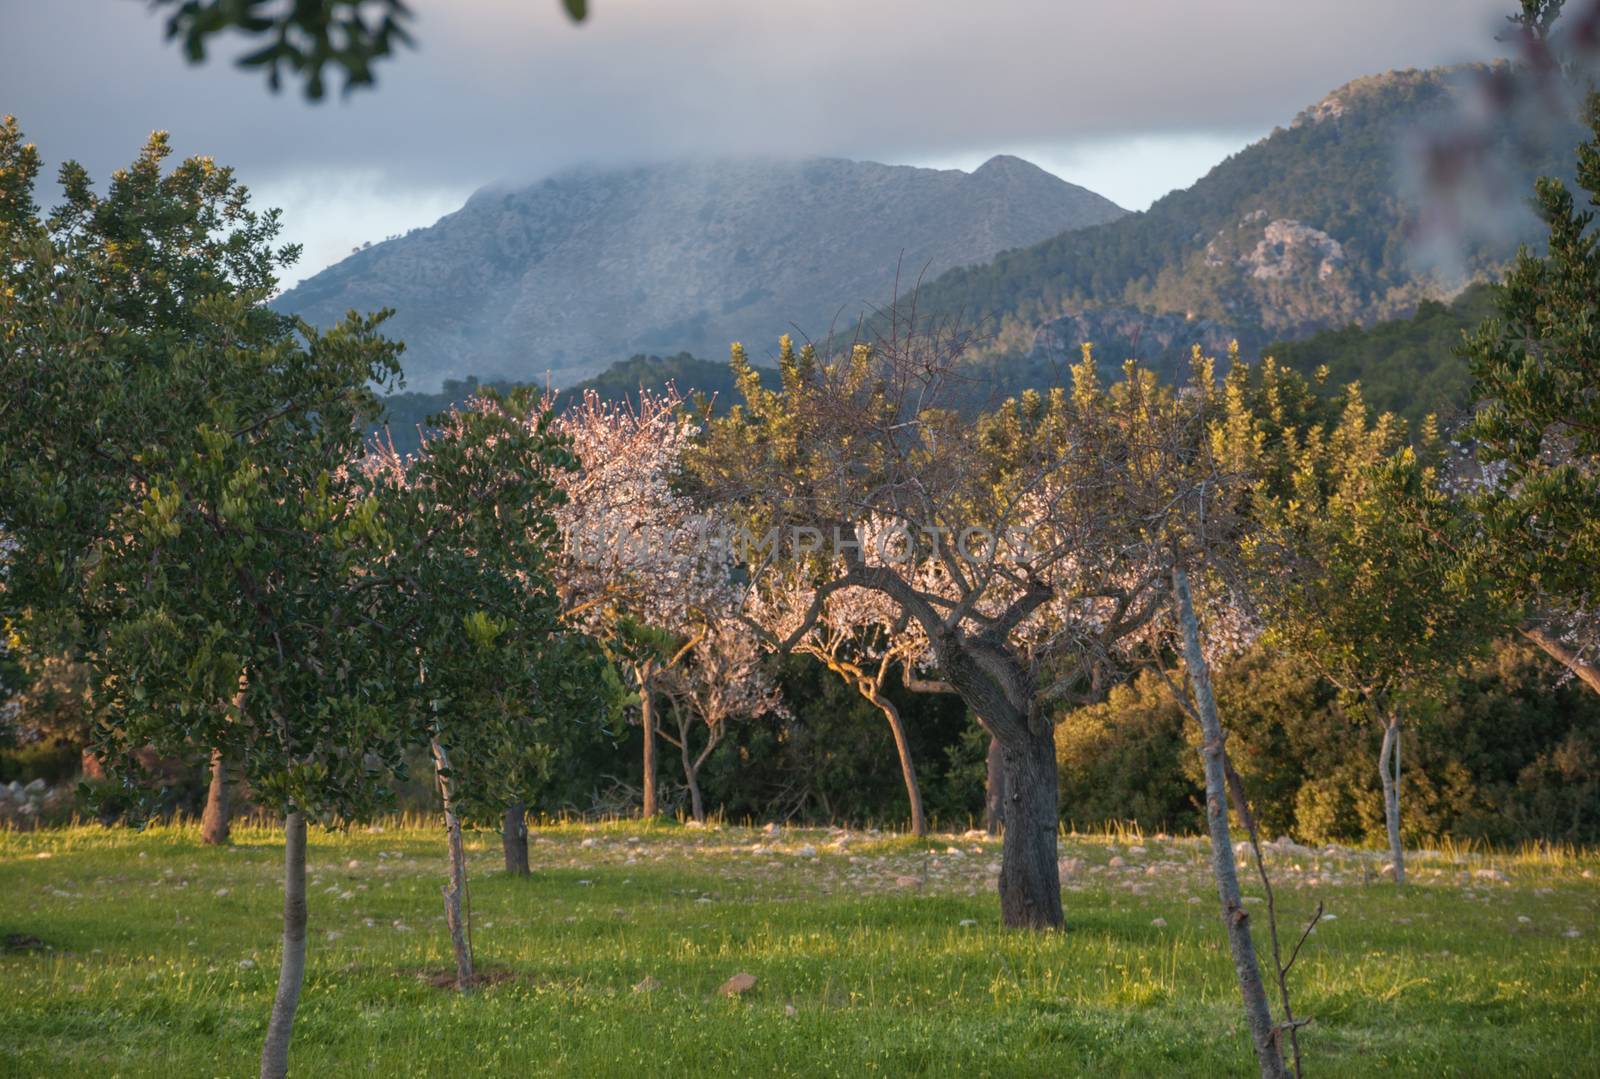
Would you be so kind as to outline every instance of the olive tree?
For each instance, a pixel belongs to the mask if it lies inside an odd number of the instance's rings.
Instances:
[[[377,602],[372,616],[388,636],[392,679],[411,688],[413,738],[429,746],[445,819],[449,857],[445,905],[460,990],[474,986],[473,959],[463,905],[467,886],[462,821],[496,815],[542,781],[573,713],[598,712],[593,648],[564,625],[553,572],[561,549],[554,511],[562,500],[558,477],[577,465],[552,415],[530,391],[522,389],[506,400],[492,395],[439,419],[415,455],[402,457],[389,448],[379,451],[364,471],[367,489],[379,505],[383,549],[372,564]]]
[[[354,316],[325,332],[273,312],[263,304],[292,248],[272,250],[276,214],[257,215],[229,171],[196,157],[165,173],[166,141],[161,135],[98,196],[81,167],[62,167],[63,206],[42,220],[31,202],[38,157],[9,121],[0,140],[0,380],[0,528],[9,539],[2,590],[5,613],[31,647],[70,645],[91,664],[94,724],[90,747],[114,770],[131,771],[145,746],[167,754],[217,750],[248,779],[259,802],[285,817],[283,956],[260,1068],[264,1076],[283,1076],[306,964],[306,826],[358,819],[381,807],[432,709],[431,683],[456,689],[465,670],[481,674],[501,635],[492,610],[467,615],[442,585],[411,587],[446,545],[454,567],[481,523],[422,542],[420,507],[403,508],[362,466],[364,428],[381,412],[376,390],[397,381],[400,346],[379,334],[382,316]]]

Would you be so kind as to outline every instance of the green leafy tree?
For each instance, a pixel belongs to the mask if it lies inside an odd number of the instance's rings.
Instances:
[[[453,716],[524,713],[530,653],[503,612],[544,602],[538,561],[518,565],[514,595],[503,559],[469,569],[465,543],[489,544],[509,511],[520,525],[548,510],[549,474],[564,454],[545,430],[508,438],[487,416],[453,452],[429,464],[446,509],[402,499],[361,463],[364,430],[380,412],[376,389],[397,380],[399,346],[378,333],[383,316],[352,316],[324,333],[263,306],[290,248],[271,250],[278,219],[249,210],[247,192],[212,162],[197,157],[164,174],[162,135],[99,196],[76,164],[63,167],[64,205],[41,221],[31,203],[38,157],[9,120],[0,147],[0,341],[0,385],[6,386],[0,435],[0,529],[7,535],[4,611],[30,649],[71,645],[93,665],[94,750],[114,768],[148,746],[165,755],[219,748],[286,824],[283,964],[261,1063],[264,1076],[283,1076],[306,959],[306,823],[355,820],[384,805],[409,749],[459,728]],[[472,505],[497,454],[521,453],[482,508]],[[536,643],[545,624],[533,616],[528,634]],[[488,552],[525,556],[525,545]]]
[[[1437,696],[1450,674],[1469,656],[1487,646],[1499,624],[1499,613],[1471,561],[1472,523],[1440,488],[1435,470],[1414,448],[1401,444],[1404,429],[1386,414],[1371,424],[1358,387],[1352,386],[1339,424],[1325,434],[1319,425],[1296,437],[1291,452],[1294,467],[1286,489],[1259,491],[1259,531],[1247,536],[1244,547],[1267,623],[1267,643],[1297,656],[1366,710],[1382,731],[1379,765],[1388,838],[1396,883],[1404,880],[1400,785],[1401,738],[1407,701]]]
[[[535,392],[525,388],[505,398],[492,395],[444,418],[416,456],[381,453],[367,474],[380,514],[384,543],[371,583],[380,603],[373,616],[390,638],[391,680],[411,686],[415,737],[429,746],[444,810],[450,857],[444,908],[456,958],[458,987],[467,990],[475,983],[468,927],[462,914],[467,880],[461,823],[498,817],[508,805],[526,802],[546,778],[558,744],[576,715],[600,716],[598,654],[589,642],[566,629],[552,574],[559,541],[553,509],[564,500],[557,477],[577,465],[567,442]]]
[[[1486,569],[1526,618],[1522,632],[1600,693],[1600,671],[1593,658],[1595,613],[1600,600],[1600,393],[1600,237],[1594,228],[1595,210],[1579,208],[1572,192],[1558,179],[1545,177],[1536,184],[1536,203],[1549,228],[1548,252],[1542,257],[1524,249],[1503,281],[1498,316],[1487,320],[1469,337],[1466,347],[1481,404],[1471,427],[1488,482],[1476,501],[1484,525]],[[1593,137],[1577,148],[1576,182],[1592,206],[1600,203],[1600,95],[1590,95],[1586,114]],[[1563,634],[1574,617],[1589,633]]]

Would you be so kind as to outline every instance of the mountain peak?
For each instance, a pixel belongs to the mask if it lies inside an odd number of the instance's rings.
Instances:
[[[1002,154],[971,173],[830,158],[691,160],[621,168],[572,170],[530,185],[486,187],[434,226],[372,248],[323,271],[284,295],[274,306],[324,326],[351,309],[395,308],[388,330],[407,344],[407,383],[423,389],[466,375],[571,384],[632,353],[724,355],[731,340],[766,345],[795,328],[820,338],[893,292],[898,267],[933,273],[984,261],[1003,251],[1125,215],[1114,203],[1015,157]]]

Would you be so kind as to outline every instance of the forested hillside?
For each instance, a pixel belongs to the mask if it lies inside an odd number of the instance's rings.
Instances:
[[[1494,274],[1521,241],[1536,241],[1541,231],[1532,211],[1504,224],[1498,239],[1469,242],[1461,261],[1447,270],[1416,262],[1409,238],[1419,222],[1400,152],[1410,132],[1446,120],[1473,68],[1396,71],[1351,82],[1261,141],[1226,159],[1193,186],[1160,199],[1148,211],[1003,254],[987,264],[950,271],[923,288],[918,301],[922,311],[987,321],[994,332],[992,352],[1037,368],[1075,360],[1082,333],[1078,325],[1051,326],[1065,316],[1087,316],[1116,332],[1094,340],[1105,363],[1113,368],[1129,355],[1170,368],[1196,338],[1238,337],[1248,354],[1276,340],[1407,314],[1425,299],[1445,299],[1472,278]],[[1582,138],[1578,128],[1557,125],[1533,152],[1504,138],[1511,190],[1531,191],[1535,175],[1571,175],[1571,148]]]

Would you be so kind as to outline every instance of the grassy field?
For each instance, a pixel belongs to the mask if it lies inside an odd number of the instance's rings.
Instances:
[[[469,997],[441,987],[450,964],[440,897],[445,855],[442,829],[417,821],[310,838],[311,958],[292,1051],[297,1075],[463,1075],[1242,1075],[1254,1072],[1200,840],[1120,835],[1065,837],[1062,850],[1069,932],[1047,935],[1000,932],[993,889],[999,845],[968,834],[923,841],[865,833],[617,824],[542,828],[533,837],[531,879],[500,874],[497,835],[477,833],[471,851],[474,945],[490,983]],[[1297,1012],[1315,1019],[1302,1037],[1311,1075],[1600,1075],[1600,856],[1567,852],[1420,852],[1403,892],[1376,879],[1377,855],[1331,849],[1274,853],[1283,917],[1297,929],[1320,899],[1332,917],[1313,933],[1295,970]],[[130,832],[87,827],[0,836],[0,1073],[11,1075],[252,1075],[276,979],[281,836],[243,827],[232,849],[204,849],[190,826]],[[756,976],[755,988],[733,1000],[716,989],[738,971]]]

